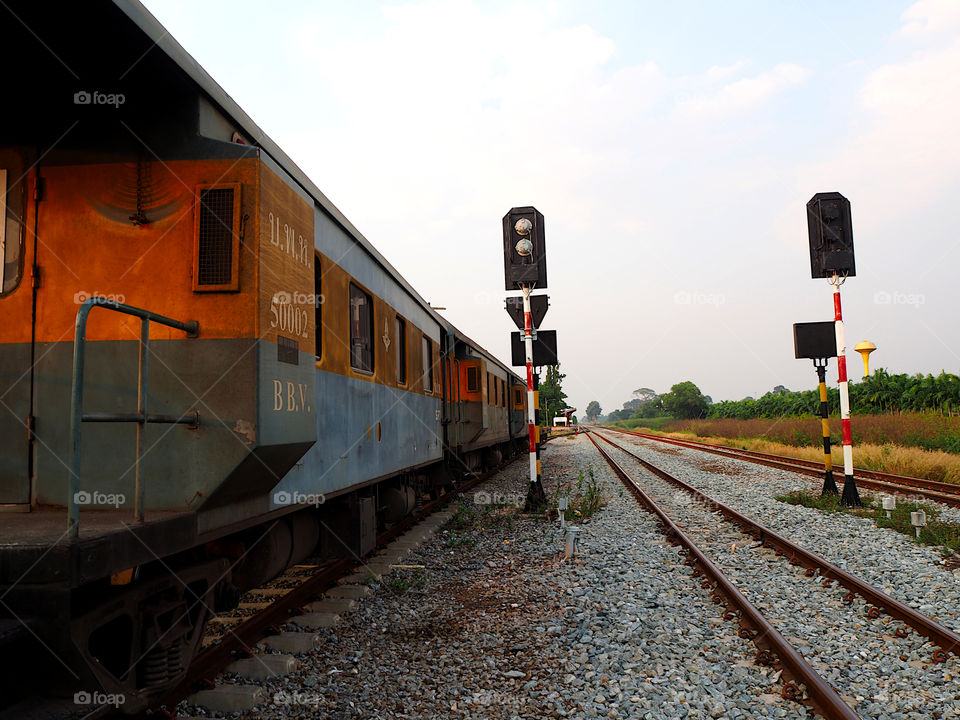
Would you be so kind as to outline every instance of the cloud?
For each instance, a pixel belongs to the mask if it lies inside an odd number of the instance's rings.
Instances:
[[[715,92],[690,99],[682,104],[681,112],[710,116],[716,118],[753,110],[769,101],[784,90],[804,83],[809,76],[808,70],[795,64],[781,63],[771,69],[753,77],[742,78],[726,85]],[[712,68],[706,72],[706,78],[712,80],[717,77],[716,68]]]
[[[905,22],[900,32],[905,35],[917,35],[955,31],[960,27],[960,4],[953,0],[921,0],[908,8],[901,17]]]

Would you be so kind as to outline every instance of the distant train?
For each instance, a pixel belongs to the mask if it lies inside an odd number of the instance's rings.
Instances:
[[[46,692],[98,691],[125,695],[125,711],[136,712],[183,677],[210,613],[234,606],[240,594],[311,554],[361,556],[372,548],[377,530],[401,520],[423,499],[451,490],[465,473],[494,466],[527,445],[525,384],[516,374],[439,315],[136,1],[101,1],[50,6],[16,1],[0,9],[8,71],[6,115],[0,126],[0,509],[0,653],[19,660],[0,679],[0,698],[14,702],[40,680]]]

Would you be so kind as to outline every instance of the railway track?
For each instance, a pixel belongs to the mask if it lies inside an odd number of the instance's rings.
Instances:
[[[509,461],[496,469],[474,476],[459,486],[455,492],[445,494],[423,506],[420,511],[409,516],[377,536],[376,548],[371,555],[359,561],[355,558],[345,558],[317,568],[315,572],[300,578],[299,584],[280,595],[267,606],[220,635],[214,644],[209,644],[199,653],[190,667],[184,681],[152,709],[154,715],[169,716],[181,702],[200,689],[212,687],[214,678],[225,670],[236,659],[253,657],[251,649],[265,637],[280,633],[280,626],[286,623],[297,623],[297,617],[307,614],[306,606],[351,573],[371,575],[366,560],[376,563],[376,553],[389,549],[392,543],[436,513],[458,494],[471,489],[494,475],[513,461]],[[271,586],[287,581],[296,576],[296,566],[272,582]],[[260,588],[247,594],[253,596],[264,595]]]
[[[710,444],[697,441],[667,437],[616,428],[602,428],[605,430],[681,447],[703,451],[723,457],[756,463],[770,467],[822,478],[824,472],[822,463],[800,459]],[[874,490],[929,499],[954,507],[960,507],[960,485],[886,473],[859,468],[855,468],[854,476],[858,486]],[[842,483],[842,471],[837,479]]]
[[[936,662],[947,662],[950,652],[960,653],[960,636],[867,583],[744,516],[649,463],[595,431],[588,436],[614,471],[642,504],[658,517],[666,535],[684,548],[695,575],[705,575],[702,586],[714,590],[714,602],[727,604],[726,619],[739,619],[741,636],[751,638],[758,646],[758,662],[769,662],[776,657],[790,681],[782,688],[784,696],[802,700],[828,718],[859,717],[812,666],[811,661],[830,670],[830,662],[819,656],[818,642],[808,642],[810,662],[776,629],[777,625],[790,628],[791,634],[798,634],[796,618],[816,611],[791,597],[774,599],[765,582],[749,576],[731,551],[717,550],[723,546],[730,547],[730,531],[741,537],[745,534],[760,542],[751,549],[768,548],[789,560],[789,564],[806,568],[806,576],[823,578],[822,584],[798,583],[797,595],[807,601],[836,606],[829,618],[852,637],[848,655],[853,663],[859,659],[858,651],[869,644],[863,634],[878,630],[871,623],[889,624],[899,620],[938,645],[930,659]],[[597,438],[639,464],[657,478],[646,484],[647,491],[597,442]],[[773,623],[743,594],[749,590],[758,602],[780,614]],[[824,590],[836,581],[848,590],[841,603]],[[869,622],[864,622],[852,605],[858,596],[866,602]],[[712,548],[712,558],[689,538],[695,534]],[[908,628],[897,626],[896,637],[910,643]],[[738,585],[726,577],[724,569],[737,575]],[[720,513],[735,529],[717,521],[716,513]],[[783,570],[783,560],[775,558],[773,564]],[[783,606],[801,603],[791,611],[785,611]],[[676,523],[680,516],[687,533]],[[672,518],[657,503],[668,507]],[[806,695],[801,695],[800,684],[806,689]],[[695,502],[679,500],[690,496]],[[854,675],[860,668],[853,666]]]
[[[513,461],[509,461],[494,470],[472,477],[460,485],[457,489],[425,504],[421,509],[377,536],[376,549],[364,559],[347,558],[319,565],[302,564],[292,567],[263,587],[245,593],[242,605],[266,605],[253,612],[248,611],[233,625],[217,623],[209,624],[203,647],[191,664],[185,679],[160,701],[137,717],[174,717],[178,704],[200,690],[213,687],[215,678],[236,660],[253,657],[253,648],[266,637],[281,633],[280,627],[287,623],[296,624],[297,617],[305,615],[305,608],[351,572],[363,573],[368,561],[372,564],[377,562],[376,554],[386,549],[408,531],[413,531],[459,494],[471,489],[502,470]],[[129,718],[112,705],[94,705],[79,713],[77,706],[68,700],[36,698],[33,704],[22,704],[7,710],[0,709],[0,720],[30,718],[69,718],[73,720],[94,720],[111,717]],[[249,603],[265,596],[271,596],[273,601]],[[294,581],[294,587],[283,586]]]

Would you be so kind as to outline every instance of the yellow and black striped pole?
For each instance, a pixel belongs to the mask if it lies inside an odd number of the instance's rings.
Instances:
[[[833,476],[833,471],[829,422],[829,406],[825,376],[828,359],[814,362],[819,381],[820,412],[821,420],[824,457],[824,483],[821,495],[828,494],[838,495],[839,491]]]

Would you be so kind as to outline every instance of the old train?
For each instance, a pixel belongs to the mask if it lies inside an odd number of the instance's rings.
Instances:
[[[230,607],[243,592],[311,554],[366,553],[378,530],[411,513],[420,500],[451,490],[464,474],[494,465],[526,445],[526,387],[516,374],[438,314],[136,0],[47,5],[14,1],[1,7],[8,98],[18,98],[0,123],[0,576],[0,652],[19,661],[0,677],[0,698],[14,702],[42,677],[45,692],[101,691],[125,696],[124,710],[137,712],[183,676],[211,612]]]

